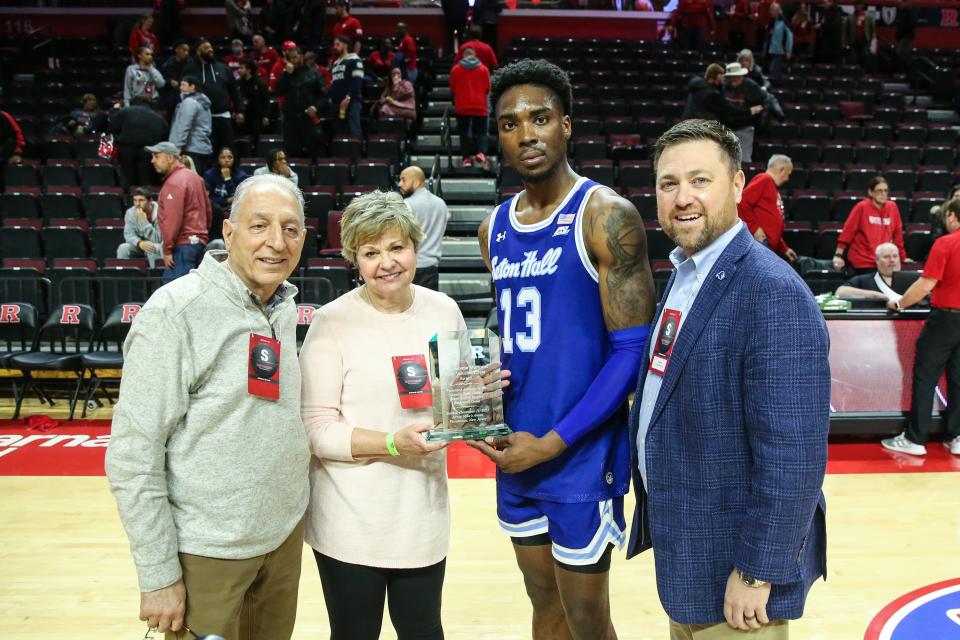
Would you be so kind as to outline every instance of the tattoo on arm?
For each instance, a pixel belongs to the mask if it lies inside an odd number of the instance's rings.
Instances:
[[[599,216],[605,233],[606,249],[609,255],[609,267],[606,271],[604,282],[607,292],[607,307],[605,311],[609,330],[613,330],[646,324],[651,320],[656,302],[653,282],[648,260],[645,233],[641,219],[636,213],[620,204],[614,204],[605,215]]]

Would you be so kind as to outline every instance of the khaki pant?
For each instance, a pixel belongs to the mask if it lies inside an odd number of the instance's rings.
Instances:
[[[291,637],[295,622],[303,543],[303,523],[301,522],[280,546],[267,554],[244,560],[225,560],[179,553],[187,595],[185,624],[200,636],[216,634],[227,640],[251,640],[258,639],[283,640]],[[177,633],[165,633],[165,640],[193,639],[185,629]]]
[[[743,631],[732,628],[725,622],[707,625],[694,625],[680,624],[670,619],[670,640],[739,640],[743,638],[770,640],[788,640],[788,620],[773,621],[759,629],[747,631]]]

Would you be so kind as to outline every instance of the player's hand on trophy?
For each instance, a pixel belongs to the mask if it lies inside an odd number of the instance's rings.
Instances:
[[[481,372],[481,379],[483,386],[482,400],[503,396],[503,391],[510,383],[508,379],[512,373],[508,370],[503,370],[495,363],[491,363],[485,367]]]
[[[543,437],[537,437],[528,432],[519,431],[506,436],[489,437],[482,441],[467,441],[468,445],[480,451],[486,455],[503,471],[507,473],[519,473],[560,455],[567,448],[566,444],[555,431],[552,430]]]

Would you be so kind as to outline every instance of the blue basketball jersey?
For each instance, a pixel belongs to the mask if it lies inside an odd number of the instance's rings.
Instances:
[[[496,291],[503,368],[513,372],[504,394],[506,423],[515,431],[527,431],[538,437],[547,434],[581,400],[613,350],[602,313],[597,270],[591,262],[583,236],[583,213],[591,193],[602,185],[581,177],[555,212],[544,221],[531,225],[521,224],[516,217],[517,195],[497,207],[490,219],[489,254]],[[498,488],[519,495],[560,502],[596,501],[625,494],[629,484],[629,459],[626,403],[609,419],[556,458],[519,474],[498,473]]]

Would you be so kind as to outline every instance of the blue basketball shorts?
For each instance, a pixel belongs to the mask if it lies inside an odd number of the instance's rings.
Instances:
[[[626,527],[622,496],[595,502],[573,503],[563,503],[540,500],[517,495],[497,489],[497,512],[501,529],[519,544],[523,544],[522,539],[546,536],[552,546],[552,556],[559,564],[583,567],[601,562],[610,544],[620,549],[626,541]]]

